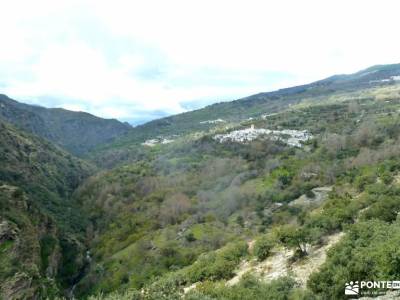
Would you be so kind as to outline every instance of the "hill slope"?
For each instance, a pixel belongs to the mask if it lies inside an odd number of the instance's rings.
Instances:
[[[149,122],[136,128],[130,132],[129,136],[135,139],[151,136],[163,135],[182,134],[190,132],[194,130],[202,130],[207,129],[208,125],[200,122],[210,120],[222,119],[228,122],[237,122],[252,117],[259,117],[263,114],[269,114],[280,111],[311,97],[317,101],[319,96],[325,96],[341,92],[349,92],[363,89],[392,84],[399,80],[396,76],[400,76],[400,64],[391,65],[375,66],[354,74],[346,75],[336,75],[323,80],[308,84],[279,90],[271,92],[261,93],[230,102],[219,103],[211,105],[201,109]]]
[[[400,84],[392,83],[361,90],[356,98],[352,91],[343,94],[344,99],[328,101],[330,95],[320,96],[323,101],[302,107],[298,106],[271,116],[234,124],[232,128],[196,135],[187,135],[167,144],[158,144],[152,147],[137,145],[145,155],[133,162],[125,162],[121,166],[99,174],[84,183],[74,195],[93,223],[93,238],[91,242],[93,261],[89,271],[76,288],[78,294],[132,290],[125,299],[252,299],[343,299],[344,282],[352,280],[387,278],[391,274],[398,274],[397,267],[390,259],[374,260],[381,252],[386,258],[400,236],[397,214],[400,208],[398,175],[400,170],[399,153],[400,111]],[[229,286],[229,282],[240,269],[240,261],[264,260],[270,253],[289,254],[287,262],[302,265],[313,259],[311,250],[325,249],[327,240],[345,230],[347,237],[334,246],[340,257],[331,251],[311,274],[308,280],[302,277],[304,289],[298,289],[294,279],[283,278],[270,282],[267,267],[263,276],[253,278],[248,273],[237,285]],[[310,139],[299,143],[289,143],[289,133],[307,130]],[[384,228],[395,229],[395,240],[381,243],[387,236],[378,232]],[[256,239],[255,250],[247,249],[245,242]],[[347,258],[354,253],[362,256],[356,262]],[[217,139],[220,135],[238,137],[230,139]],[[364,268],[374,259],[373,269]],[[122,294],[117,294],[114,299],[124,299]],[[321,197],[321,191],[331,191]],[[368,251],[373,251],[374,257],[368,256]],[[278,139],[275,132],[283,133]],[[367,250],[363,245],[372,245]]]
[[[173,139],[197,132],[207,133],[216,129],[233,126],[249,119],[255,119],[275,113],[310,105],[341,102],[350,99],[359,99],[380,96],[390,92],[390,87],[395,86],[400,83],[400,64],[374,66],[350,75],[337,75],[312,83],[265,93],[261,93],[233,101],[214,104],[204,108],[164,118],[158,119],[136,127],[131,130],[124,136],[117,138],[114,142],[100,146],[91,153],[90,157],[99,164],[109,167],[127,160],[140,158],[143,153],[137,153],[138,148],[130,149],[133,145],[137,145],[149,139]],[[383,92],[384,87],[388,89]]]
[[[84,265],[83,252],[84,246],[78,237],[85,226],[85,219],[70,200],[71,195],[77,186],[94,171],[94,168],[45,140],[19,130],[0,120],[0,266],[0,299],[35,299],[55,296],[73,281],[79,270]]]
[[[400,98],[399,65],[373,67],[355,74],[334,76],[312,84],[249,97],[235,102],[218,104],[193,112],[167,118],[169,125],[155,125],[157,121],[135,128],[126,137],[97,150],[95,160],[111,168],[84,179],[91,171],[90,166],[45,141],[0,122],[0,247],[0,266],[7,266],[0,273],[0,288],[5,298],[27,298],[31,295],[52,296],[66,289],[79,298],[104,293],[106,299],[170,300],[175,299],[343,299],[345,282],[359,280],[392,280],[399,277],[400,205]],[[160,136],[174,141],[141,144],[145,139]],[[243,274],[243,267],[253,263],[258,272]],[[339,241],[328,251],[332,237],[340,237]],[[212,117],[226,120],[203,123]]]
[[[11,99],[4,95],[0,95],[0,118],[5,120],[29,132],[36,134],[53,142],[66,149],[76,155],[81,155],[99,145],[110,142],[117,137],[123,136],[131,129],[130,125],[114,120],[103,119],[83,112],[75,112],[57,108],[48,109],[43,107],[24,104]]]

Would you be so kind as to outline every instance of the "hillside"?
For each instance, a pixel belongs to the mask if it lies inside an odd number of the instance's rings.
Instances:
[[[83,184],[74,197],[92,221],[93,237],[90,244],[93,260],[88,272],[76,288],[77,295],[112,293],[106,299],[343,299],[345,282],[353,280],[386,280],[399,275],[395,257],[390,255],[398,245],[399,229],[397,214],[400,208],[399,191],[400,86],[393,80],[364,88],[344,88],[340,94],[319,94],[317,98],[298,98],[298,104],[272,115],[232,123],[230,128],[220,127],[200,134],[188,134],[164,144],[130,146],[142,155],[133,160],[122,162],[120,166],[98,174]],[[246,274],[232,285],[231,280],[241,272],[243,263],[266,260],[262,271]],[[304,275],[300,280],[287,272],[281,277],[270,274],[281,256],[286,256],[280,269]],[[333,238],[336,244],[327,251]],[[339,76],[341,82],[346,82],[346,77]]]
[[[43,107],[24,104],[11,99],[4,95],[0,95],[0,118],[11,123],[20,128],[49,140],[66,149],[76,155],[82,155],[88,151],[99,145],[110,142],[117,137],[123,136],[131,129],[130,125],[114,120],[103,119],[83,112],[74,112],[59,108],[54,108],[48,109]]]
[[[80,256],[83,252],[83,243],[78,238],[85,225],[85,219],[73,205],[70,198],[76,187],[93,172],[94,168],[85,162],[79,160],[47,141],[19,130],[10,125],[0,121],[0,263],[1,267],[0,276],[0,299],[34,299],[47,296],[53,297],[58,294],[75,278],[77,270],[82,267],[84,262]]]
[[[151,122],[135,128],[113,142],[101,144],[78,159],[48,141],[0,121],[0,254],[0,290],[4,299],[66,296],[78,299],[203,300],[347,299],[344,293],[345,282],[360,280],[393,280],[399,277],[400,207],[400,65],[374,66],[351,75],[337,75],[311,84],[253,96],[232,102],[216,104],[203,109]],[[385,294],[387,290],[363,290],[365,298],[372,292]]]
[[[230,127],[248,119],[258,118],[286,110],[295,109],[302,106],[340,102],[351,98],[360,99],[381,94],[381,88],[387,88],[386,93],[390,93],[390,87],[400,83],[400,63],[391,65],[376,66],[348,75],[337,75],[313,83],[250,96],[239,100],[214,104],[204,108],[152,121],[134,128],[127,135],[117,139],[112,143],[100,146],[90,154],[90,158],[100,164],[111,166],[128,159],[136,159],[138,154],[129,152],[130,147],[144,142],[150,139],[173,139],[197,132],[208,132],[220,128]]]

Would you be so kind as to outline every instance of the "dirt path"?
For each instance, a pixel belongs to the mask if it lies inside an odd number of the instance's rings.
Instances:
[[[340,240],[345,233],[341,233],[335,234],[328,237],[326,244],[319,248],[315,247],[311,247],[309,254],[305,259],[292,265],[291,269],[294,274],[294,276],[299,283],[305,288],[307,281],[311,274],[316,270],[325,262],[328,250]]]
[[[325,245],[318,247],[310,247],[308,256],[304,259],[291,265],[289,263],[289,259],[294,255],[292,250],[279,249],[264,261],[262,263],[255,260],[247,261],[243,261],[240,265],[235,277],[228,281],[226,285],[231,286],[238,283],[241,278],[244,274],[248,273],[260,276],[263,280],[268,281],[291,274],[299,282],[301,286],[305,286],[309,276],[325,262],[326,258],[326,253],[328,249],[338,242],[343,235],[343,233],[339,233],[327,237]]]

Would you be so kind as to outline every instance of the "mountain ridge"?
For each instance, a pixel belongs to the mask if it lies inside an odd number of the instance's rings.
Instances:
[[[258,93],[247,97],[227,102],[214,103],[203,108],[154,120],[134,127],[127,134],[116,139],[110,143],[99,146],[89,153],[99,164],[103,160],[108,161],[110,157],[121,157],[116,160],[123,160],[134,155],[126,153],[128,148],[134,145],[136,146],[150,139],[161,138],[174,139],[179,136],[197,132],[208,132],[216,128],[226,126],[270,114],[284,111],[299,105],[317,104],[329,97],[345,99],[347,97],[357,97],[357,94],[369,89],[378,89],[382,87],[394,85],[399,81],[392,78],[400,75],[400,64],[392,64],[390,65],[378,65],[350,74],[335,75],[307,84],[281,89],[275,91]],[[216,124],[211,121],[220,120]]]
[[[97,145],[110,142],[117,137],[124,135],[131,129],[130,125],[114,119],[103,119],[90,114],[86,112],[75,112],[60,108],[46,108],[41,106],[25,104],[12,99],[3,94],[0,94],[0,117],[9,122],[23,129],[47,139],[66,149],[72,153],[81,156],[88,151],[96,147]]]
[[[91,155],[91,152],[119,145],[123,147],[130,144],[139,144],[148,139],[161,136],[181,135],[196,131],[208,131],[216,126],[206,123],[210,120],[222,119],[227,122],[237,122],[249,118],[258,117],[263,114],[275,113],[300,103],[303,98],[316,99],[322,95],[353,91],[385,85],[393,85],[395,76],[400,76],[400,64],[391,64],[389,65],[376,65],[351,74],[338,74],[310,83],[276,90],[268,92],[262,92],[231,101],[216,103],[194,110],[153,120],[133,127],[114,119],[105,119],[97,117],[86,112],[75,112],[60,108],[45,108],[41,106],[25,104],[12,99],[0,93],[0,117],[21,128],[52,141],[78,156]]]

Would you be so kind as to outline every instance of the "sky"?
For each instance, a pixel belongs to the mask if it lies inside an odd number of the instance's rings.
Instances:
[[[115,118],[137,124],[153,119],[194,109],[216,102],[233,100],[253,94],[310,82],[336,74],[351,73],[376,64],[400,63],[399,19],[400,1],[315,0],[243,1],[208,0],[196,1],[189,0],[103,1],[76,0],[61,1],[10,1],[0,0],[2,15],[0,19],[0,92],[22,102],[50,107],[58,107],[78,111],[85,111],[104,118]]]

